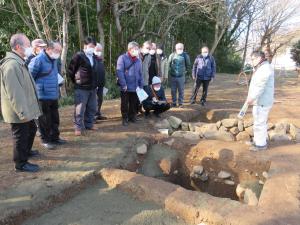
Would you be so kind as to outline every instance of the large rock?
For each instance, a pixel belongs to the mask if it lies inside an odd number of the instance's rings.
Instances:
[[[218,174],[218,178],[223,179],[227,179],[231,177],[231,174],[228,172],[222,170],[222,172],[221,170]]]
[[[238,127],[234,127],[230,129],[230,131],[233,135],[237,135],[240,131],[239,131]]]
[[[238,120],[236,119],[223,119],[222,121],[222,125],[227,128],[231,128],[238,125]]]
[[[239,141],[250,141],[251,139],[249,134],[247,133],[249,132],[244,131],[242,132],[241,132],[236,136],[236,140]]]
[[[199,122],[195,123],[189,123],[189,130],[194,132],[195,131],[195,127],[200,127],[204,125],[204,124],[208,124],[207,123]]]
[[[292,136],[291,136],[287,134],[282,133],[282,130],[278,130],[278,132],[277,132],[274,130],[273,130],[268,133],[269,135],[270,140],[273,141],[277,142],[284,141],[288,141],[292,140]]]
[[[253,126],[253,119],[248,119],[250,120],[245,120],[244,123],[244,128],[249,128],[247,127]]]
[[[250,127],[245,128],[245,130],[252,138],[254,136],[253,127],[254,126],[250,126]]]
[[[277,122],[274,129],[275,133],[284,135],[285,134],[289,132],[289,123],[285,122],[279,122],[278,124]]]
[[[219,131],[208,131],[204,133],[203,132],[203,136],[207,139],[217,140],[228,141],[235,141],[235,137],[229,132]]]
[[[242,120],[239,120],[238,123],[238,128],[240,132],[244,131],[244,124]]]
[[[183,121],[179,118],[172,116],[171,115],[168,119],[168,121],[172,128],[177,129],[179,128],[182,122]]]
[[[174,158],[165,158],[161,160],[160,159],[159,166],[160,168],[165,175],[169,175],[175,171],[178,165],[178,159]]]
[[[300,133],[300,129],[295,126],[296,125],[290,124],[290,127],[289,132],[293,139],[296,140]]]
[[[195,132],[187,131],[175,131],[172,135],[172,137],[177,137],[184,138],[190,140],[197,141],[201,139],[199,138],[201,138],[199,133]]]
[[[252,206],[256,206],[258,203],[258,199],[256,195],[252,190],[247,188],[245,191],[244,196],[244,202],[249,205]]]
[[[139,154],[143,155],[147,153],[147,145],[144,143],[140,143],[142,144],[138,144],[136,150],[137,154]]]
[[[212,123],[205,123],[207,124],[203,124],[200,126],[196,126],[195,128],[195,132],[197,132],[201,134],[203,134],[207,132],[213,132],[218,131],[216,124]]]
[[[183,122],[181,124],[181,130],[184,131],[189,131],[189,123]]]
[[[170,129],[171,127],[169,121],[166,119],[163,120],[158,122],[154,125],[156,127],[154,128],[161,129]]]

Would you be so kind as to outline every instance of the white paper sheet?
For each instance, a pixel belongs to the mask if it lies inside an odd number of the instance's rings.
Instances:
[[[148,98],[148,94],[143,90],[145,89],[142,89],[138,87],[137,86],[136,92],[140,102],[141,103]]]
[[[58,83],[59,85],[63,83],[64,81],[63,77],[58,73],[57,75],[58,77]]]

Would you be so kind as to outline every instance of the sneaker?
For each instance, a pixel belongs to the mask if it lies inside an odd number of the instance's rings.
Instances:
[[[56,145],[55,145],[51,143],[42,143],[42,146],[48,150],[52,150],[56,148]]]
[[[54,143],[52,144],[62,145],[67,143],[67,141],[63,139],[59,138],[51,143]]]
[[[254,145],[250,147],[249,150],[255,152],[264,151],[262,150],[267,150],[267,145],[263,146],[260,146]]]
[[[183,104],[179,104],[178,108],[179,106],[179,108],[183,108]]]
[[[200,104],[203,106],[207,105],[206,104],[205,101],[202,100]]]
[[[37,150],[30,150],[28,154],[28,157],[36,157],[40,155],[39,151]]]
[[[29,163],[30,162],[27,162],[22,165],[20,166],[15,166],[16,172],[38,172],[40,168],[38,165]]]
[[[172,103],[171,107],[177,107],[177,104],[176,103]]]
[[[195,101],[191,101],[190,104],[191,105],[195,104],[196,102]]]
[[[107,120],[107,117],[100,115],[99,115],[94,118],[97,120]]]

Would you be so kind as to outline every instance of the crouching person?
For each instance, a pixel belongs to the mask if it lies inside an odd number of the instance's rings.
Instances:
[[[156,76],[154,76],[152,80],[152,84],[147,86],[144,88],[147,94],[148,94],[148,98],[147,99],[143,101],[143,106],[145,111],[145,115],[146,117],[150,115],[150,111],[154,111],[153,112],[156,117],[160,117],[160,114],[170,109],[170,105],[167,101],[163,87],[162,87],[160,78]]]

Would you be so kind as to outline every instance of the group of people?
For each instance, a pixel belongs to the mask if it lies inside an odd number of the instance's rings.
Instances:
[[[36,156],[40,153],[32,148],[37,129],[40,133],[42,145],[47,149],[54,149],[58,145],[66,144],[66,140],[60,138],[59,126],[60,122],[59,118],[58,103],[62,82],[60,58],[62,47],[59,42],[37,39],[31,42],[25,34],[13,34],[10,40],[11,51],[7,52],[6,57],[0,61],[1,91],[1,102],[2,114],[5,122],[11,125],[14,152],[13,157],[17,171],[35,172],[39,170],[39,166],[28,161],[30,157]],[[118,57],[116,70],[117,76],[117,83],[120,89],[122,122],[123,126],[128,126],[129,122],[136,123],[138,112],[143,112],[145,117],[149,117],[152,111],[156,117],[173,107],[183,107],[186,74],[191,69],[194,82],[190,103],[195,104],[200,85],[204,86],[200,104],[205,106],[209,83],[214,79],[216,71],[216,64],[213,56],[209,54],[209,49],[205,46],[201,48],[201,53],[196,57],[192,69],[189,55],[184,50],[184,45],[180,43],[176,44],[174,53],[167,57],[162,46],[146,40],[141,47],[135,42],[128,43],[127,51]],[[84,134],[86,130],[95,130],[94,124],[96,120],[103,120],[108,119],[101,113],[105,84],[105,69],[103,59],[102,46],[91,37],[87,37],[84,41],[83,50],[74,54],[67,68],[67,74],[74,85],[74,119],[75,135],[79,136]],[[259,53],[253,53],[253,59],[256,63],[255,67],[257,71],[253,77],[250,87],[248,100],[248,104],[256,104],[253,108],[254,124],[254,142],[251,146],[255,149],[264,149],[266,145],[266,125],[269,111],[273,102],[274,82],[274,76],[264,55]],[[172,103],[167,101],[162,83],[168,79],[171,87]],[[146,98],[140,100],[138,93],[142,91],[146,94]]]

